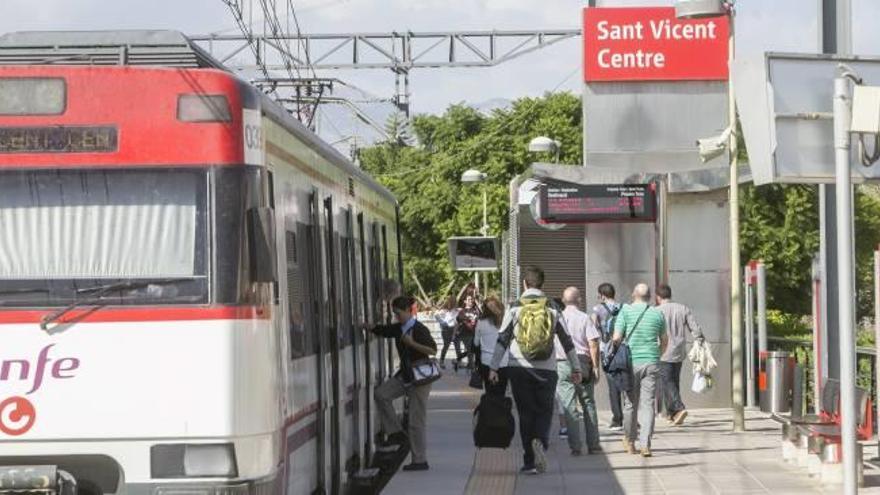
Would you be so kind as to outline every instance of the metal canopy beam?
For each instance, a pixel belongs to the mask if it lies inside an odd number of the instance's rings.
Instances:
[[[294,54],[283,52],[285,45],[297,52],[294,57],[296,69],[389,69],[397,73],[405,73],[418,68],[491,67],[562,41],[581,36],[581,29],[552,29],[528,31],[490,31],[316,34],[306,34],[286,36],[256,35],[250,41],[246,36],[238,34],[227,35],[217,34],[191,36],[190,40],[197,43],[225,62],[241,52],[242,43],[254,42],[275,53],[266,53],[263,58],[269,70],[286,70],[281,60]],[[243,64],[229,63],[239,69],[256,69],[260,66],[252,61]],[[310,68],[303,60],[313,60]]]

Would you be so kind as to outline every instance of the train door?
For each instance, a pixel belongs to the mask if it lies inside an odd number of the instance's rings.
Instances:
[[[321,212],[318,203],[318,191],[313,191],[310,198],[310,224],[306,231],[308,250],[308,269],[310,281],[309,288],[311,308],[312,326],[311,330],[314,337],[317,387],[316,454],[317,483],[316,494],[322,494],[326,492],[327,423],[325,414],[327,401],[326,392],[326,365],[325,356],[327,347],[324,320],[325,310],[323,305],[323,286],[322,282],[323,270],[320,229]]]
[[[342,279],[343,291],[342,312],[345,322],[346,340],[350,346],[350,373],[345,374],[352,384],[346,394],[345,409],[349,431],[348,440],[349,449],[347,453],[346,469],[347,473],[355,473],[360,467],[360,425],[362,420],[360,396],[361,392],[361,378],[359,373],[361,360],[359,354],[360,350],[359,309],[357,288],[356,258],[355,253],[353,215],[350,207],[345,213],[345,225],[342,246]]]
[[[364,390],[365,394],[364,443],[364,461],[366,465],[370,462],[372,454],[373,424],[373,416],[372,411],[374,383],[373,374],[373,359],[371,359],[372,337],[370,333],[365,333],[363,345],[364,369]],[[371,318],[369,295],[369,280],[366,235],[363,213],[359,213],[357,218],[358,224],[358,239],[360,258],[361,292],[364,323],[376,321]]]
[[[383,302],[381,276],[382,270],[380,252],[380,239],[377,224],[373,223],[371,230],[370,257],[370,281],[372,301],[371,302],[375,323],[389,324],[390,320],[386,318],[386,314]],[[384,380],[390,374],[387,365],[386,357],[389,353],[388,339],[380,339],[377,346],[376,364],[378,362],[377,373],[377,384]]]
[[[329,452],[330,456],[331,494],[336,495],[340,493],[341,449],[341,428],[342,418],[340,412],[340,360],[339,317],[337,300],[338,294],[336,238],[332,196],[324,200],[323,226],[325,251],[325,279],[328,283],[325,302],[325,309],[327,313],[325,339],[329,345],[330,363],[330,384],[331,392],[327,406],[330,418],[330,448]]]
[[[390,286],[391,279],[390,277],[389,262],[386,225],[381,225],[381,232],[382,280],[382,290],[386,313],[390,319],[391,311],[390,307],[392,296]],[[387,362],[389,373],[389,377],[395,368],[394,364],[395,354],[392,350],[393,342],[389,339],[388,343]],[[395,293],[393,297],[398,296]]]

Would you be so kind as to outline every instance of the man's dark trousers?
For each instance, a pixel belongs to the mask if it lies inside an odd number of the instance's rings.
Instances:
[[[549,445],[549,438],[554,416],[554,401],[558,376],[556,371],[526,368],[511,366],[506,369],[519,417],[519,425],[521,440],[524,451],[524,465],[530,467],[534,466],[535,457],[532,448],[532,440],[538,438],[546,449]]]
[[[622,396],[620,391],[614,381],[610,379],[605,380],[608,385],[610,404],[612,415],[612,423],[615,425],[622,425],[623,423]]]
[[[670,362],[660,361],[661,388],[667,416],[671,417],[686,408],[681,399],[680,390],[680,375],[682,366],[682,362]]]

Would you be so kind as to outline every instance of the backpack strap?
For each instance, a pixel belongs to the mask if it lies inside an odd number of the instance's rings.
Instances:
[[[511,320],[507,327],[501,331],[497,340],[497,343],[502,345],[503,348],[507,349],[509,348],[514,337],[514,328],[518,322],[519,316],[517,312],[516,317],[511,317]],[[520,308],[521,304],[518,301],[510,305],[509,311]]]

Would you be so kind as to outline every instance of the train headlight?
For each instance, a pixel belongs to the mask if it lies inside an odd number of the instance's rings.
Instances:
[[[208,478],[223,477],[234,478],[238,476],[234,445],[230,443],[222,444],[166,444],[154,445],[151,449],[151,474],[153,478]]]

